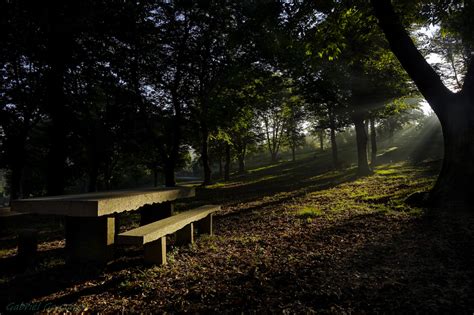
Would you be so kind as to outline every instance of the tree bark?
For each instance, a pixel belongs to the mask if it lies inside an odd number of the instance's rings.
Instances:
[[[19,163],[14,163],[12,166],[11,170],[10,179],[10,201],[18,199],[22,197],[21,194],[21,190],[22,174],[23,166]]]
[[[371,174],[371,171],[368,164],[367,153],[367,137],[363,114],[355,113],[352,117],[355,126],[357,147],[358,166],[357,173],[360,176],[365,176]]]
[[[439,76],[423,57],[414,44],[401,22],[389,0],[371,0],[374,12],[393,52],[428,102],[439,119],[442,127],[444,143],[444,156],[442,168],[435,185],[431,191],[429,197],[431,204],[436,206],[469,208],[474,198],[474,186],[471,182],[474,175],[474,60],[471,58],[461,91],[453,94],[442,82]]]
[[[371,148],[371,166],[372,168],[376,165],[377,149],[376,130],[375,127],[375,120],[372,116],[369,121],[370,121],[370,128]]]
[[[472,209],[472,203],[474,200],[474,185],[471,184],[474,177],[474,167],[473,163],[474,159],[474,105],[461,95],[459,95],[450,102],[451,108],[450,115],[441,120],[444,144],[444,157],[441,171],[435,185],[430,193],[430,201],[435,205],[441,205],[451,207],[467,207]]]
[[[223,155],[219,154],[219,177],[222,178],[224,177],[224,169],[222,156]]]
[[[338,155],[338,151],[336,139],[336,119],[332,105],[329,109],[330,129],[330,133],[331,147],[333,163],[334,168],[337,169],[339,166]]]
[[[49,30],[47,48],[48,64],[49,68],[46,77],[46,108],[51,120],[50,137],[50,146],[48,154],[47,167],[47,195],[59,195],[64,193],[65,183],[67,148],[67,120],[66,99],[64,91],[64,78],[67,66],[67,61],[71,52],[72,38],[72,34],[67,31],[68,26],[65,15],[60,12],[61,4],[53,1],[48,9],[48,18]]]
[[[324,130],[320,130],[318,136],[319,134],[320,150],[323,151],[324,151]]]
[[[165,161],[164,168],[165,186],[168,187],[174,187],[176,186],[175,167],[175,162],[174,160],[170,160],[166,162]]]
[[[337,143],[336,138],[335,129],[333,128],[330,129],[331,147],[332,155],[333,165],[335,169],[339,168],[338,151]]]
[[[238,160],[239,164],[239,173],[241,174],[245,172],[245,161],[244,157],[239,156]]]
[[[211,175],[212,173],[209,162],[209,154],[208,150],[209,142],[209,132],[206,124],[202,124],[201,129],[202,143],[201,154],[201,158],[203,166],[203,170],[204,176],[203,185],[207,185],[211,184]]]
[[[238,154],[237,156],[238,158],[238,162],[239,166],[238,170],[239,174],[243,174],[245,171],[245,163],[246,149],[246,145],[244,145],[243,144],[242,149]]]
[[[395,126],[395,122],[394,122],[392,117],[389,117],[388,120],[389,138],[389,144],[392,145],[393,145],[394,141]]]
[[[93,166],[92,164],[89,170],[89,177],[88,188],[88,192],[95,192],[97,191],[98,175],[99,171],[98,169],[98,165],[95,165],[95,162]]]
[[[229,181],[230,179],[230,172],[231,156],[230,151],[231,147],[229,143],[226,143],[225,150],[225,157],[224,176],[224,181]]]
[[[153,179],[154,187],[157,187],[158,185],[158,176],[159,174],[158,170],[156,166],[154,166],[153,169]]]

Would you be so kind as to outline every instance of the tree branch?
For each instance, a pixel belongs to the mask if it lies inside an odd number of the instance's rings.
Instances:
[[[422,94],[436,113],[444,109],[444,100],[448,97],[453,94],[443,83],[438,75],[435,71],[428,63],[418,50],[395,12],[390,0],[371,0],[372,7],[374,8],[374,12],[379,21],[379,25],[383,31],[390,45],[391,49],[409,75],[415,83]]]

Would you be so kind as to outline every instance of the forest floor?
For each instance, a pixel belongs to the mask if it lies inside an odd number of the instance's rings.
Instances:
[[[143,262],[140,248],[120,248],[116,250],[116,259],[103,269],[86,266],[73,268],[65,264],[63,257],[64,240],[61,222],[33,217],[14,226],[34,224],[42,231],[39,258],[36,264],[22,271],[15,271],[13,230],[0,240],[0,306],[11,311],[23,305],[40,310],[54,310],[116,312],[179,312],[220,313],[224,312],[343,313],[474,313],[474,219],[459,213],[430,212],[406,205],[403,200],[413,192],[427,190],[433,184],[438,168],[437,163],[426,163],[415,166],[405,163],[394,163],[379,166],[371,177],[355,178],[355,168],[335,172],[313,157],[292,163],[286,162],[255,169],[229,182],[198,189],[196,198],[177,206],[186,207],[207,203],[223,204],[223,211],[215,216],[215,236],[198,238],[194,246],[174,247],[171,239],[167,266],[146,266]],[[137,215],[130,215],[126,225],[135,226]]]

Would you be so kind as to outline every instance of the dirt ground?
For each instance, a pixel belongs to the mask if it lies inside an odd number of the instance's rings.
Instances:
[[[379,166],[372,177],[356,178],[354,169],[335,171],[311,158],[294,163],[286,162],[254,170],[227,183],[197,189],[197,197],[178,205],[182,209],[206,203],[223,204],[223,211],[215,216],[215,236],[198,238],[193,246],[175,247],[171,236],[167,266],[145,266],[141,248],[117,248],[114,261],[106,267],[80,266],[71,267],[64,262],[63,224],[59,218],[29,216],[10,223],[0,239],[0,304],[2,309],[12,312],[22,309],[33,311],[155,312],[162,313],[187,312],[198,313],[248,312],[311,313],[474,313],[473,271],[474,261],[474,219],[467,215],[443,210],[434,212],[406,205],[403,200],[413,192],[427,190],[432,185],[438,167],[436,163],[426,163],[415,166],[402,163]],[[15,262],[15,230],[32,225],[40,230],[40,253],[36,263],[22,271]],[[132,214],[123,219],[125,229],[137,224],[137,214]]]

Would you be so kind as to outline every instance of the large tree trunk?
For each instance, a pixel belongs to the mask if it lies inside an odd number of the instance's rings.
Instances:
[[[231,156],[230,151],[231,147],[230,144],[226,143],[225,150],[225,156],[224,175],[224,179],[225,181],[229,181],[230,179],[230,172]]]
[[[291,146],[292,156],[292,161],[294,162],[296,161],[296,157],[295,150],[296,152],[295,146]]]
[[[472,182],[474,175],[474,59],[469,63],[462,90],[457,93],[452,93],[443,83],[439,76],[417,49],[393,8],[390,0],[371,0],[372,5],[380,26],[385,34],[392,50],[440,120],[443,132],[445,154],[442,168],[436,183],[430,194],[430,200],[433,205],[449,207],[468,207],[472,204],[474,193],[474,186]]]
[[[474,199],[474,186],[472,183],[474,176],[474,104],[467,99],[458,94],[450,103],[450,112],[448,117],[444,117],[440,119],[443,132],[444,146],[444,157],[441,171],[434,187],[430,193],[430,201],[435,205],[441,205],[459,207],[471,206]]]
[[[368,142],[364,120],[364,116],[359,113],[355,113],[352,118],[355,126],[357,147],[358,166],[357,173],[359,176],[363,176],[371,174],[371,171],[368,164],[367,153],[367,142]]]
[[[375,127],[375,120],[372,116],[370,119],[370,129],[371,149],[371,165],[372,169],[376,164],[377,150],[376,130]]]

